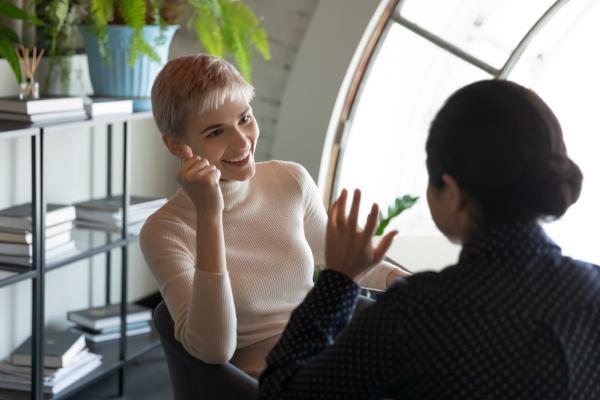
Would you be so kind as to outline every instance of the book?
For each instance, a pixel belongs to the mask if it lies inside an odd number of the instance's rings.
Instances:
[[[109,196],[76,203],[74,205],[77,209],[102,211],[112,213],[120,213],[122,209],[122,198],[121,194],[116,196]],[[157,209],[166,203],[166,198],[139,196],[132,195],[130,198],[130,203],[128,209],[129,212],[135,212],[139,210]]]
[[[120,326],[120,304],[90,308],[67,312],[67,319],[80,325],[87,328],[98,330],[109,327],[116,327]],[[144,321],[150,321],[153,316],[150,309],[134,304],[127,304],[126,314],[126,323],[130,323]]]
[[[49,96],[38,99],[33,99],[21,100],[16,97],[0,97],[0,111],[7,112],[25,114],[31,114],[59,112],[74,110],[83,110],[83,99],[80,97],[55,97]]]
[[[0,230],[0,242],[18,243],[22,243],[29,244],[33,243],[33,234],[31,230],[13,229],[8,228]],[[52,226],[46,227],[45,231],[46,239],[64,232],[70,231],[74,228],[74,224],[71,220],[67,222],[62,223]]]
[[[121,233],[122,222],[105,222],[82,220],[77,220],[76,224],[78,228],[87,229],[99,230],[116,233]],[[143,220],[132,223],[129,221],[127,233],[131,235],[138,235],[146,219]]]
[[[32,230],[31,203],[25,203],[0,210],[0,230],[5,230],[6,228],[15,229]],[[45,222],[47,226],[53,226],[62,223],[75,220],[76,216],[75,207],[71,205],[50,204],[47,204],[46,218]]]
[[[120,327],[116,327],[106,330],[105,332],[91,331],[79,326],[69,328],[74,332],[83,334],[85,336],[86,340],[92,343],[99,343],[119,339],[120,337]],[[147,321],[145,321],[140,324],[140,323],[127,324],[126,335],[128,337],[149,333],[152,329],[150,325]]]
[[[25,243],[12,243],[0,242],[0,254],[6,255],[29,256],[33,256],[33,245]],[[45,239],[45,250],[51,250],[65,244],[72,240],[71,235],[71,231],[67,231],[51,237]]]
[[[76,354],[72,361],[67,366],[60,368],[43,367],[43,372],[44,380],[47,382],[51,382],[61,378],[73,370],[95,358],[101,358],[101,355],[92,353],[86,348],[85,348]],[[31,366],[25,366],[15,365],[8,362],[0,362],[0,374],[6,376],[10,376],[18,378],[30,379],[31,373]]]
[[[33,260],[31,256],[24,256],[0,254],[0,269],[15,272],[23,272],[31,269]],[[76,254],[78,250],[75,242],[73,240],[65,244],[50,250],[46,250],[45,254],[46,258],[46,263],[49,263],[73,254]]]
[[[81,350],[86,347],[84,334],[67,331],[58,331],[49,329],[45,332],[44,339],[44,367],[60,368],[69,364]],[[10,362],[15,365],[31,366],[31,336],[12,352],[10,356]]]
[[[62,391],[72,384],[76,382],[102,365],[101,356],[97,354],[86,352],[88,354],[81,361],[67,367],[55,370],[56,372],[47,376],[44,370],[43,392],[47,394],[56,394]],[[23,391],[31,391],[31,377],[16,375],[13,373],[0,373],[0,388]],[[25,367],[30,370],[30,367]]]
[[[91,97],[90,100],[85,102],[85,109],[88,115],[92,116],[96,116],[114,114],[128,114],[133,113],[133,100],[128,99],[105,97]]]
[[[25,122],[34,123],[53,122],[88,119],[85,110],[81,109],[82,110],[76,110],[57,112],[33,114],[23,114],[0,111],[0,120],[5,120]]]

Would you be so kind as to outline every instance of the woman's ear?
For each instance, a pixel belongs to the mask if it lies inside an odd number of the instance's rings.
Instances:
[[[453,177],[447,174],[442,175],[442,180],[447,189],[446,194],[448,202],[450,209],[453,213],[457,213],[463,211],[467,205],[466,197],[464,192]]]
[[[177,158],[181,157],[181,150],[182,144],[177,139],[173,138],[166,134],[162,134],[162,138],[163,142],[171,154],[175,155]]]

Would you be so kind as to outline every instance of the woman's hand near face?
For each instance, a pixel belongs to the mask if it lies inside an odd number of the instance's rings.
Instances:
[[[346,216],[346,210],[347,191],[343,190],[340,196],[332,205],[328,213],[328,219],[325,254],[326,268],[344,274],[353,279],[381,261],[389,248],[397,231],[392,231],[384,236],[377,247],[373,248],[371,241],[376,229],[378,220],[378,206],[373,204],[365,226],[364,231],[357,227],[361,193],[358,189],[354,193],[350,214]]]
[[[177,174],[177,179],[194,204],[198,215],[213,216],[221,216],[224,207],[222,193],[219,184],[221,173],[219,169],[212,165],[205,159],[193,154],[191,148],[183,144],[181,156],[181,166]]]

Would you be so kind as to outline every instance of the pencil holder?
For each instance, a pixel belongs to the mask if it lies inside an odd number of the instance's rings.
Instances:
[[[23,100],[39,99],[39,82],[35,81],[27,80],[20,84],[20,88],[19,97],[22,101]]]

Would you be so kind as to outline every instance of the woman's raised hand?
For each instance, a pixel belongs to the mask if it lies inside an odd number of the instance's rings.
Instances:
[[[373,204],[364,229],[357,228],[358,212],[359,214],[361,191],[355,190],[349,215],[346,217],[346,209],[347,191],[344,189],[338,199],[332,204],[328,213],[328,219],[325,254],[326,262],[326,268],[346,275],[353,279],[381,261],[389,248],[397,231],[392,231],[384,236],[377,247],[373,248],[371,241],[377,227],[379,210],[377,204]]]
[[[212,216],[221,215],[224,207],[222,193],[219,184],[221,173],[215,166],[210,164],[208,160],[204,159],[197,155],[193,155],[191,148],[187,145],[183,145],[181,155],[181,166],[177,174],[177,179],[194,204],[199,215]]]

